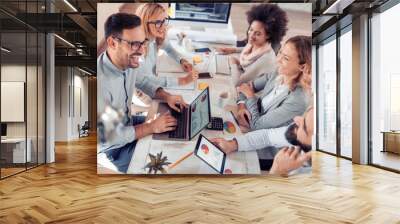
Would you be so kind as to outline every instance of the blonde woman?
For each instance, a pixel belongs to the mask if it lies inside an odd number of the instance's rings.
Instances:
[[[198,78],[198,73],[189,62],[181,56],[166,38],[169,20],[166,7],[164,5],[156,3],[146,3],[139,6],[135,14],[141,18],[146,37],[148,40],[147,48],[145,54],[145,58],[143,64],[141,64],[141,68],[144,74],[152,74],[157,77],[160,85],[164,87],[171,87],[181,85],[186,85],[192,82]],[[183,70],[188,73],[186,76],[177,78],[173,77],[158,77],[156,70],[157,58],[159,49],[163,49],[167,54],[180,64]]]
[[[244,126],[254,130],[281,127],[287,125],[292,121],[293,117],[301,115],[309,104],[310,99],[303,86],[307,88],[308,84],[304,85],[302,82],[305,72],[309,72],[311,60],[311,38],[306,36],[295,36],[286,41],[279,54],[277,61],[278,67],[275,72],[263,75],[252,82],[242,84],[238,89],[239,94],[238,113],[238,121]],[[304,83],[310,83],[307,78]],[[255,92],[261,92],[257,96]]]

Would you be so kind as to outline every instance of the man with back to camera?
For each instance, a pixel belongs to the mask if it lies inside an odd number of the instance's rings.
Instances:
[[[283,170],[293,170],[295,167],[299,168],[303,163],[311,158],[311,149],[313,130],[314,132],[314,107],[309,107],[302,116],[296,116],[293,120],[294,122],[288,126],[279,128],[261,129],[238,136],[231,140],[227,140],[222,138],[215,138],[210,140],[226,153],[231,153],[237,151],[243,151],[258,150],[269,158],[264,164],[260,160],[261,170],[268,170],[271,168],[271,173],[278,174],[285,174]],[[289,146],[297,146],[308,153],[299,154],[299,149],[287,148]],[[286,165],[284,161],[289,162]]]
[[[183,100],[182,96],[172,95],[164,90],[152,79],[145,75],[137,75],[139,64],[139,58],[143,55],[146,42],[145,35],[140,18],[135,15],[123,13],[117,13],[110,16],[105,23],[105,37],[107,45],[106,51],[99,55],[97,60],[98,84],[98,114],[104,113],[106,105],[118,110],[122,109],[125,117],[123,127],[118,128],[117,134],[115,139],[109,139],[100,145],[100,153],[104,152],[110,160],[117,168],[121,172],[126,173],[134,151],[137,140],[153,133],[160,133],[170,131],[175,129],[177,123],[176,119],[169,114],[163,114],[148,123],[144,123],[143,117],[134,116],[130,117],[130,112],[133,93],[137,87],[151,97],[166,101],[171,108],[179,112],[188,105]]]

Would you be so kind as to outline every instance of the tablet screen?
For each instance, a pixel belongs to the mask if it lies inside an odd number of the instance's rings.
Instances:
[[[197,143],[195,151],[195,154],[209,165],[214,169],[221,173],[224,167],[225,159],[225,153],[223,152],[214,145],[207,139],[202,135],[200,135],[200,136]]]

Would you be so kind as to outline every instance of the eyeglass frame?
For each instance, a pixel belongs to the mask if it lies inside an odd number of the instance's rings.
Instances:
[[[137,51],[138,50],[145,45],[148,41],[148,40],[146,37],[145,40],[141,42],[142,41],[129,41],[117,36],[113,36],[113,38],[118,40],[120,41],[124,41],[130,46],[131,50]],[[135,45],[135,49],[134,47]]]
[[[171,18],[167,17],[162,20],[148,21],[147,24],[154,24],[157,29],[161,29],[159,28],[163,27],[163,25],[167,26],[169,25],[169,21],[170,19]],[[157,24],[161,24],[162,25],[157,25]]]

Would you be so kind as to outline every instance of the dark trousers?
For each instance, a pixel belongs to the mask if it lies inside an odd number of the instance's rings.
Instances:
[[[273,159],[259,159],[260,167],[261,170],[265,171],[269,171],[271,168],[273,163]]]
[[[123,172],[121,173],[126,173],[127,171],[137,143],[137,140],[127,144],[122,147],[110,150],[105,152],[106,155],[109,160],[117,167],[118,171]],[[132,116],[131,119],[130,123],[134,126],[145,122],[145,117],[143,116]]]

